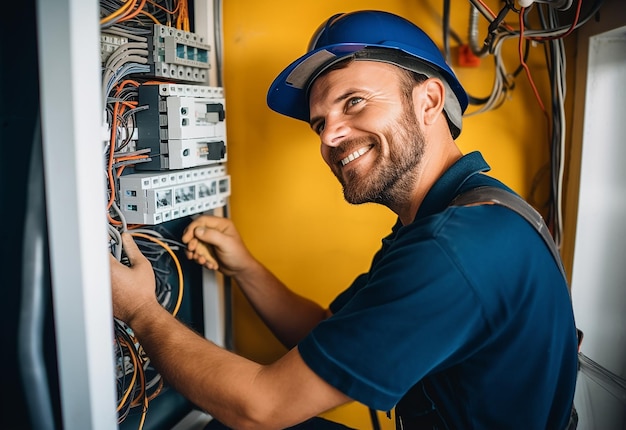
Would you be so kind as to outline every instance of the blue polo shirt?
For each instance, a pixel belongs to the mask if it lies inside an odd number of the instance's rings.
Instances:
[[[333,316],[319,324],[298,346],[302,359],[320,377],[353,399],[379,410],[390,411],[415,384],[428,378],[437,394],[438,402],[450,428],[501,429],[561,429],[565,427],[571,410],[576,378],[577,356],[576,329],[567,285],[542,238],[527,221],[510,209],[495,205],[451,207],[449,202],[465,190],[486,185],[508,188],[498,181],[483,174],[489,167],[477,151],[460,158],[431,188],[412,223],[404,226],[398,221],[374,257],[369,271],[357,277],[351,286],[337,297],[330,306]]]

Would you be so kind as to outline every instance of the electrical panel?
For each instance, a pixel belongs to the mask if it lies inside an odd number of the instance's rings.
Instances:
[[[108,196],[109,242],[111,253],[120,261],[125,261],[121,246],[121,233],[129,232],[154,269],[156,285],[155,292],[158,302],[173,315],[198,330],[198,314],[192,310],[193,303],[202,303],[202,298],[184,300],[202,289],[185,288],[190,278],[200,283],[201,267],[183,256],[185,245],[179,241],[183,231],[194,216],[226,206],[231,192],[231,179],[227,171],[226,107],[223,87],[208,85],[212,59],[212,48],[203,35],[191,31],[188,2],[179,2],[173,11],[172,2],[157,0],[140,5],[100,1],[101,19],[100,51],[105,125],[104,152]],[[170,389],[153,367],[130,327],[114,319],[117,387],[117,414],[121,429],[140,428],[160,428],[158,415],[186,404],[179,394]],[[151,421],[147,406],[153,402],[157,405]]]

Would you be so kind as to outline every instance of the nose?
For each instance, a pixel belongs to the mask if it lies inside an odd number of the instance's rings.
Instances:
[[[320,134],[321,143],[326,146],[333,147],[337,146],[349,135],[349,127],[345,119],[338,116],[329,116],[325,120],[323,129]]]

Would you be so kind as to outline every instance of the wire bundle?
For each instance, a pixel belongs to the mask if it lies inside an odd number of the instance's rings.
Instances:
[[[165,237],[157,231],[149,229],[132,229],[131,234],[135,239],[142,252],[151,263],[155,274],[157,299],[162,306],[170,311],[174,316],[178,314],[182,302],[184,287],[184,282],[182,269],[178,258],[174,250],[184,249],[185,245],[173,239]],[[177,276],[177,285],[172,284],[171,277],[172,273],[171,266],[174,265]]]
[[[122,22],[127,22],[134,26],[145,26],[153,23],[166,25],[175,27],[182,30],[189,31],[189,12],[187,0],[165,0],[161,1],[151,0],[100,0],[101,17],[100,24],[103,29],[113,26]],[[173,26],[172,21],[176,21]]]
[[[564,104],[566,93],[566,60],[563,39],[585,23],[598,12],[604,0],[595,0],[587,7],[583,9],[583,0],[567,0],[555,1],[541,0],[533,2],[530,7],[516,8],[514,0],[505,0],[503,7],[496,14],[481,0],[470,0],[470,8],[468,44],[474,54],[480,58],[491,54],[494,60],[495,74],[491,92],[488,96],[481,98],[470,96],[470,104],[478,107],[465,116],[472,116],[495,109],[502,105],[515,86],[515,80],[520,73],[524,72],[531,86],[539,107],[547,118],[551,159],[549,168],[543,169],[538,173],[531,190],[530,201],[534,200],[533,196],[540,178],[547,169],[550,175],[550,192],[547,222],[557,246],[561,246],[563,181],[566,128]],[[550,83],[550,103],[545,105],[535,84],[529,68],[526,63],[531,43],[543,45]],[[502,50],[506,40],[517,40],[517,48],[519,56],[519,64],[513,72],[509,72],[503,59]],[[479,14],[488,22],[487,33],[483,41],[479,44],[478,25]],[[460,44],[460,39],[449,27],[449,23],[444,22],[444,45],[449,52],[449,37],[454,37]],[[444,21],[449,20],[449,0],[444,2]],[[515,23],[508,23],[504,20],[509,13],[517,14]]]
[[[150,360],[136,339],[131,329],[122,321],[114,319],[114,339],[117,371],[117,399],[118,423],[124,421],[133,408],[141,407],[140,429],[143,425],[149,402],[163,391],[165,387],[161,376],[151,365]],[[184,248],[183,244],[154,230],[137,228],[131,231],[141,251],[152,264],[155,275],[156,286],[155,293],[160,304],[174,315],[178,313],[182,302],[184,287],[183,273],[178,257],[174,252]],[[114,254],[119,260],[123,261],[118,230],[111,226],[112,248]],[[172,265],[175,269],[177,282],[172,282],[173,272]]]
[[[626,379],[610,371],[581,352],[579,352],[578,357],[579,357],[580,371],[596,383],[617,400],[626,406]]]
[[[135,338],[131,329],[120,320],[114,319],[114,341],[116,357],[117,385],[117,403],[118,423],[123,422],[134,408],[141,407],[141,416],[139,428],[142,428],[146,417],[149,402],[157,396],[166,388],[162,377],[151,365],[149,359]]]

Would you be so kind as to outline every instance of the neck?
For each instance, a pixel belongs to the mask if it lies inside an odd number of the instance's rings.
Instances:
[[[446,171],[457,161],[462,157],[462,153],[450,137],[444,144],[438,143],[428,145],[421,162],[416,168],[413,180],[412,192],[408,193],[403,199],[388,206],[393,212],[397,214],[403,225],[410,224],[415,218],[420,206],[428,192],[434,184],[442,175]]]

